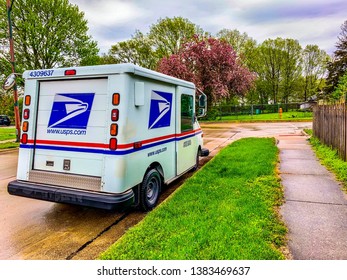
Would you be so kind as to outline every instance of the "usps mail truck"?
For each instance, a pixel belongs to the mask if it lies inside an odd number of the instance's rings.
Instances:
[[[208,156],[208,150],[203,147],[202,132],[195,113],[196,88],[195,84],[130,64],[109,65],[27,71],[23,75],[25,79],[25,91],[22,118],[22,131],[16,180],[9,183],[8,190],[9,194],[50,201],[109,209],[135,205],[147,211],[156,205],[162,187],[198,165],[199,156]],[[205,107],[206,95],[200,93],[200,107]]]

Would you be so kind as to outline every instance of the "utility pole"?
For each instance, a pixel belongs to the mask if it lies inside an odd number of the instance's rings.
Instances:
[[[12,72],[15,76],[16,75],[15,66],[14,47],[13,36],[12,28],[11,13],[14,0],[7,0],[7,12],[9,29],[9,33],[10,53],[10,60],[12,67]],[[19,112],[18,99],[18,94],[16,82],[15,81],[13,88],[14,96],[14,114],[15,118],[16,136],[16,141],[18,142],[20,141],[21,133],[21,129]]]

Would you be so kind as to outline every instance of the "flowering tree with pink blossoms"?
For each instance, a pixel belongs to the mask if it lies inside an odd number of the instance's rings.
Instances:
[[[249,69],[242,65],[234,50],[228,43],[214,38],[202,39],[195,35],[194,40],[186,43],[182,46],[178,53],[169,57],[160,60],[158,66],[158,71],[175,77],[193,82],[196,86],[207,94],[209,102],[209,108],[213,104],[234,95],[242,96],[252,88],[255,80],[255,74],[250,72]]]

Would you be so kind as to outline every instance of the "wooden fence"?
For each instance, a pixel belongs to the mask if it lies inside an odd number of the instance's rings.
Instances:
[[[347,136],[346,132],[347,116],[346,104],[340,104],[338,105],[321,105],[315,106],[314,111],[313,131],[313,135],[319,139],[322,143],[329,146],[338,151],[340,158],[346,161],[347,157],[346,152],[347,154]]]

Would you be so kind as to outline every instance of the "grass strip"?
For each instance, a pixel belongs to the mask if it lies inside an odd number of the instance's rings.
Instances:
[[[4,149],[8,149],[17,148],[19,147],[19,143],[18,142],[10,141],[12,142],[0,143],[0,150]]]
[[[0,141],[2,141],[16,139],[16,133],[15,128],[11,127],[0,127]]]
[[[347,162],[346,162],[339,158],[338,151],[326,145],[322,144],[318,138],[311,136],[309,140],[312,147],[320,161],[325,167],[335,175],[338,180],[342,183],[344,192],[347,192]],[[306,132],[310,134],[310,131],[306,131]]]
[[[285,245],[285,237],[287,230],[277,214],[277,207],[283,203],[283,192],[276,169],[278,158],[278,151],[273,138],[247,138],[235,142],[225,148],[208,163],[190,178],[171,196],[154,210],[147,215],[144,220],[130,230],[104,253],[99,258],[104,259],[119,259],[132,260],[136,259],[153,260],[232,260],[285,259],[280,248]]]
[[[274,113],[246,115],[242,115],[224,116],[220,117],[215,120],[211,120],[211,121],[234,122],[280,122],[282,121],[287,122],[310,121],[312,121],[313,117],[312,116],[312,112],[284,112],[283,111],[281,119],[278,113]]]

